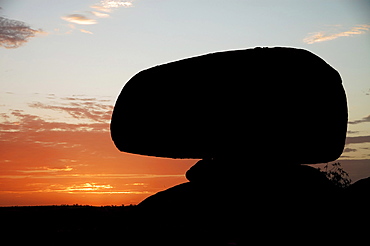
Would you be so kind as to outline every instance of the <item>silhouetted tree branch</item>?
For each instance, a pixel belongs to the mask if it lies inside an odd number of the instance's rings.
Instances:
[[[334,184],[335,185],[341,188],[346,188],[349,186],[350,186],[352,180],[350,178],[348,173],[342,168],[340,163],[338,162],[334,163],[330,163],[332,164],[327,163],[323,168],[322,171],[319,167],[319,170],[323,172],[329,180],[333,182]]]

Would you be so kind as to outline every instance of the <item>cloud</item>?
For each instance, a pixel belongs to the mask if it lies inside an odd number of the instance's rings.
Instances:
[[[328,33],[324,31],[312,33],[311,34],[302,41],[308,44],[312,44],[314,43],[328,41],[333,40],[339,37],[349,37],[355,35],[363,34],[370,30],[370,25],[365,24],[363,25],[358,25],[354,27],[347,31],[331,34]]]
[[[370,115],[367,116],[362,118],[363,119],[352,121],[347,122],[350,124],[357,124],[366,122],[370,122]]]
[[[93,32],[87,30],[81,29],[80,30],[81,32],[89,34],[93,34]]]
[[[44,34],[47,32],[45,32],[40,29],[36,30],[37,29],[33,29],[25,23],[20,21],[15,20],[11,20],[3,17],[0,17],[0,46],[1,46],[8,49],[17,48],[26,43],[30,40],[29,39],[36,36],[36,34]]]
[[[61,17],[62,19],[72,23],[83,25],[89,25],[96,24],[97,22],[96,20],[92,19],[80,14],[73,14],[69,15]]]
[[[370,136],[359,136],[355,137],[347,137],[346,140],[346,145],[350,144],[365,143],[370,142]]]
[[[38,116],[25,113],[23,110],[11,110],[11,116],[15,117],[15,121],[10,121],[0,122],[0,137],[6,133],[15,133],[38,132],[80,132],[109,132],[109,123],[107,119],[104,123],[104,120],[100,118],[98,119],[96,115],[94,116],[86,115],[88,116],[83,116],[83,111],[80,112],[76,109],[73,113],[73,109],[69,112],[79,120],[88,118],[93,118],[97,119],[97,123],[75,123],[57,122],[53,122],[47,121]],[[37,143],[45,145],[48,144],[50,145],[53,141],[40,141],[35,143]],[[60,145],[64,143],[60,141],[56,144]],[[15,136],[14,134],[8,137]]]
[[[358,149],[346,148],[342,151],[345,152],[356,152],[357,150]]]
[[[128,7],[132,7],[133,5],[131,1],[117,0],[104,0],[99,3],[91,6],[91,8],[97,9],[97,10],[105,12],[112,12],[112,9],[123,7],[127,8]]]
[[[58,167],[49,167],[43,166],[45,167],[41,167],[27,168],[29,169],[19,171],[19,172],[24,173],[47,173],[52,172],[50,173],[59,172],[68,172],[73,170],[74,169],[70,166]]]
[[[107,14],[110,13],[115,9],[122,7],[126,8],[131,7],[133,6],[132,1],[114,0],[103,0],[98,3],[92,5],[89,7],[93,9],[96,11],[84,11],[84,13],[88,13],[92,18],[87,17],[86,15],[80,14],[73,14],[61,17],[62,19],[71,23],[83,25],[91,25],[96,24],[98,23],[97,18],[107,18],[111,15]],[[80,32],[89,34],[93,34],[92,32],[84,29],[79,29]],[[73,25],[71,30],[65,33],[66,34],[70,34],[75,27]]]
[[[71,116],[76,119],[83,120],[88,120],[93,122],[104,123],[108,124],[111,118],[113,107],[112,105],[107,105],[102,103],[98,100],[94,98],[86,98],[66,97],[61,99],[68,102],[63,105],[51,105],[39,102],[30,103],[29,106],[33,108],[47,109],[65,112]]]
[[[75,193],[106,194],[151,194],[154,192],[131,190],[122,190],[118,189],[110,184],[104,184],[92,182],[85,182],[87,183],[77,184],[73,184],[69,186],[59,185],[55,186],[50,186],[49,189],[43,190],[43,192],[60,192]]]
[[[0,205],[33,205],[62,203],[69,204],[78,202],[84,204],[136,204],[150,194],[186,181],[184,174],[188,168],[197,161],[191,160],[177,160],[147,157],[119,152],[110,138],[109,124],[112,107],[115,98],[82,95],[62,96],[47,94],[39,94],[19,109],[14,104],[9,107],[0,107],[0,161]],[[72,194],[80,194],[78,200]],[[19,194],[23,195],[21,199],[16,199]],[[141,185],[144,181],[146,185]]]
[[[110,16],[109,14],[98,12],[94,11],[90,11],[90,13],[99,18],[106,18]]]
[[[349,130],[348,129],[347,134],[355,134],[359,132],[360,131],[353,131]]]
[[[113,188],[111,185],[107,184],[88,183],[87,183],[79,185],[74,185],[66,188],[66,190],[71,192],[78,191],[82,191],[86,192],[91,191],[96,191],[108,189],[112,189]]]

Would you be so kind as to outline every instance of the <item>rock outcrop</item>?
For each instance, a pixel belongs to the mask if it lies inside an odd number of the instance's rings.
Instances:
[[[271,242],[292,242],[301,237],[306,237],[307,230],[313,227],[317,230],[326,229],[327,221],[320,212],[322,208],[329,207],[337,212],[340,207],[341,193],[321,172],[304,164],[322,163],[336,160],[342,153],[346,137],[347,123],[347,101],[339,73],[319,57],[308,51],[300,49],[276,47],[272,48],[260,48],[222,52],[190,58],[150,68],[139,73],[127,82],[118,99],[112,116],[111,129],[112,138],[118,149],[131,153],[161,157],[202,159],[187,171],[186,176],[189,182],[171,188],[149,197],[139,204],[140,215],[136,227],[151,236],[139,239],[147,243],[158,242],[164,245],[244,245],[244,241],[259,240],[264,237]],[[330,223],[340,223],[335,219],[331,219]]]
[[[259,48],[215,53],[186,59],[150,68],[140,72],[128,81],[118,98],[113,112],[111,126],[112,139],[121,151],[144,155],[175,158],[192,158],[196,159],[256,156],[273,159],[284,158],[286,163],[305,164],[322,163],[337,159],[342,152],[346,135],[347,121],[347,109],[346,98],[339,73],[323,60],[307,50],[277,47],[275,48]]]

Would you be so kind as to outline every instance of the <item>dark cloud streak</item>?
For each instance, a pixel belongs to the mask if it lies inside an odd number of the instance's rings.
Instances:
[[[20,21],[15,20],[11,20],[3,17],[0,17],[0,46],[1,46],[8,49],[12,49],[17,48],[24,44],[28,42],[30,38],[34,37],[39,33],[44,33],[41,29],[35,30],[37,29],[33,29],[25,23]]]
[[[352,121],[347,122],[350,124],[357,124],[366,122],[370,122],[370,115],[367,116],[362,118],[363,119]]]
[[[347,146],[349,144],[365,143],[370,142],[370,136],[357,136],[355,137],[348,137],[346,138],[346,142]]]
[[[49,105],[44,103],[36,102],[29,104],[30,107],[43,109],[47,109],[65,112],[72,116],[73,118],[78,119],[86,119],[90,120],[94,122],[104,123],[108,123],[111,118],[113,107],[112,105],[103,104],[98,100],[94,98],[74,98],[69,97],[65,98],[61,98],[69,103],[62,105]]]
[[[46,121],[38,116],[26,113],[22,110],[12,110],[11,114],[17,118],[17,121],[13,122],[8,121],[0,122],[0,134],[12,133],[39,132],[80,132],[78,131],[87,132],[109,132],[109,122],[85,123],[77,123],[77,124],[61,122],[52,122]]]

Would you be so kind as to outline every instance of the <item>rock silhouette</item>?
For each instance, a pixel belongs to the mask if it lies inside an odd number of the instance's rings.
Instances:
[[[112,139],[121,151],[144,155],[177,158],[193,158],[198,159],[211,158],[244,157],[249,153],[265,156],[267,151],[272,158],[289,155],[286,161],[297,164],[329,162],[339,157],[343,149],[347,125],[347,110],[345,94],[339,73],[319,57],[308,51],[300,49],[275,47],[277,48],[259,48],[215,53],[186,59],[154,67],[140,72],[128,81],[118,98],[113,112],[111,126]]]
[[[244,245],[247,241],[267,237],[275,242],[294,242],[298,236],[304,237],[313,224],[317,230],[327,228],[319,209],[323,207],[336,208],[341,196],[338,188],[316,169],[301,164],[323,163],[335,160],[341,155],[345,142],[348,118],[346,96],[339,73],[323,60],[307,50],[292,48],[274,47],[221,52],[186,59],[150,68],[139,73],[128,81],[118,98],[112,115],[111,130],[112,138],[118,149],[131,153],[161,157],[202,159],[187,171],[186,178],[190,181],[150,196],[139,204],[138,234],[145,232],[146,237],[137,236],[142,244],[157,242],[163,245]],[[334,219],[329,223],[340,223]],[[296,235],[290,239],[287,235]]]

